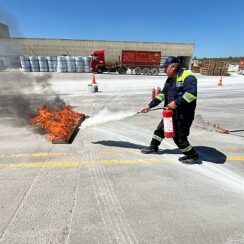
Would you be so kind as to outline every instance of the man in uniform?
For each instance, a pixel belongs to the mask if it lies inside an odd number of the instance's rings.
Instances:
[[[174,142],[185,156],[179,158],[179,161],[186,164],[196,164],[200,162],[198,154],[195,150],[190,144],[187,137],[188,137],[192,123],[194,119],[195,110],[196,106],[197,92],[197,80],[195,76],[193,76],[190,70],[184,70],[181,68],[180,61],[177,57],[169,56],[165,61],[162,66],[165,70],[168,77],[162,90],[156,97],[155,99],[150,102],[148,106],[142,109],[141,112],[146,113],[152,108],[164,101],[164,106],[168,109],[173,110],[173,121],[175,133]],[[149,147],[142,149],[141,152],[145,154],[154,153],[158,153],[158,148],[161,142],[164,138],[164,133],[163,118],[154,132],[154,133]]]

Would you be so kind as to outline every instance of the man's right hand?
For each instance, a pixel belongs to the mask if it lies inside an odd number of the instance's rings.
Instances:
[[[146,113],[150,111],[148,110],[152,109],[148,106],[147,107],[142,109],[141,111],[142,113]]]

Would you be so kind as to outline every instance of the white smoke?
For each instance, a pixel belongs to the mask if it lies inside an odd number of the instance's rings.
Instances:
[[[136,113],[137,112],[129,111],[123,111],[115,112],[108,110],[110,109],[104,108],[106,109],[101,110],[98,114],[84,121],[81,126],[81,129],[84,129],[88,127],[91,127],[106,123],[112,121],[116,121],[124,119],[130,117],[134,116]]]

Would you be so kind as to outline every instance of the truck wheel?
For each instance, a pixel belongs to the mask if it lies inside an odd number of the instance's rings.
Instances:
[[[100,74],[103,73],[103,69],[101,68],[97,68],[96,72]]]
[[[136,67],[135,69],[135,73],[136,75],[140,75],[142,71],[143,70],[139,67]]]
[[[122,67],[121,66],[118,70],[118,73],[121,74],[125,74],[127,72],[126,68]]]
[[[148,75],[150,71],[150,69],[148,68],[143,68],[142,73],[144,75]]]
[[[151,70],[151,74],[154,75],[158,75],[159,71],[158,68],[152,68]]]

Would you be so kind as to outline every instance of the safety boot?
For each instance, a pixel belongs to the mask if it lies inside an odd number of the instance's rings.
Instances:
[[[178,159],[180,162],[185,160],[189,158],[188,157],[187,155],[183,156],[178,158]]]
[[[201,164],[201,162],[198,155],[197,154],[193,156],[186,156],[188,155],[179,158],[179,161],[184,164]]]
[[[147,147],[141,150],[141,153],[146,154],[157,154],[158,152],[158,148],[154,148],[150,146],[148,147]]]

